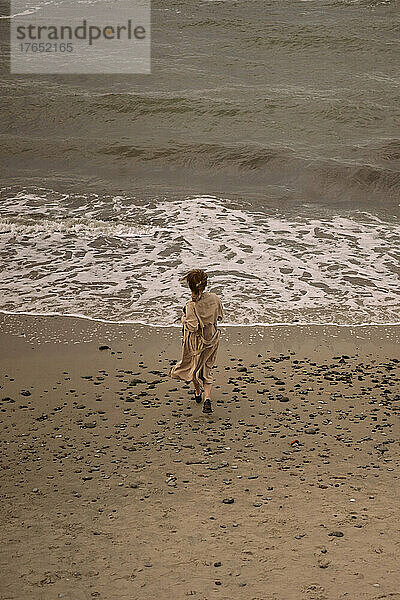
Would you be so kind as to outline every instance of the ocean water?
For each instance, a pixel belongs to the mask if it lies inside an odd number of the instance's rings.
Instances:
[[[399,321],[400,227],[400,73],[399,60],[400,2],[372,0],[236,0],[196,1],[152,0],[152,74],[132,76],[10,76],[7,63],[9,18],[0,19],[0,311],[42,314],[77,314],[95,319],[172,325],[188,293],[178,282],[186,270],[197,266],[208,270],[211,289],[222,295],[226,324],[279,323],[390,323]],[[45,10],[44,1],[28,2],[29,11]]]

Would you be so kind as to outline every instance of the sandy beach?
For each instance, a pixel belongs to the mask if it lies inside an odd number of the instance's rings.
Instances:
[[[1,455],[1,600],[165,599],[334,600],[400,599],[400,581],[398,568],[400,496],[398,492],[399,440],[399,326],[340,327],[324,326],[223,327],[213,398],[214,414],[206,417],[192,399],[192,391],[167,377],[169,366],[180,356],[180,329],[129,325],[112,325],[76,318],[1,315],[0,349],[2,450]]]

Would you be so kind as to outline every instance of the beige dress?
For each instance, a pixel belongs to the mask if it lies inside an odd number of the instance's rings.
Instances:
[[[221,332],[217,329],[217,321],[222,320],[223,314],[221,301],[216,294],[209,292],[204,292],[199,300],[186,302],[186,314],[181,318],[184,329],[183,336],[182,355],[181,359],[170,371],[170,376],[175,379],[183,380],[188,382],[194,380],[198,382],[212,383],[211,370],[215,362]]]

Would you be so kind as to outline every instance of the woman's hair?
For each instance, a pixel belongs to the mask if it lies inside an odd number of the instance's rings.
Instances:
[[[198,269],[195,269],[188,272],[184,278],[187,282],[192,293],[192,300],[196,301],[200,299],[203,292],[206,287],[208,278],[206,273],[202,270]]]

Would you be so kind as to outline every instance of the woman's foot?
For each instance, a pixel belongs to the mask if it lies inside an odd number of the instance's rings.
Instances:
[[[196,403],[200,404],[202,401],[202,391],[200,386],[197,382],[193,382],[194,384],[194,398],[196,402]]]
[[[211,400],[209,399],[205,399],[203,406],[203,413],[207,413],[206,414],[212,413]]]

